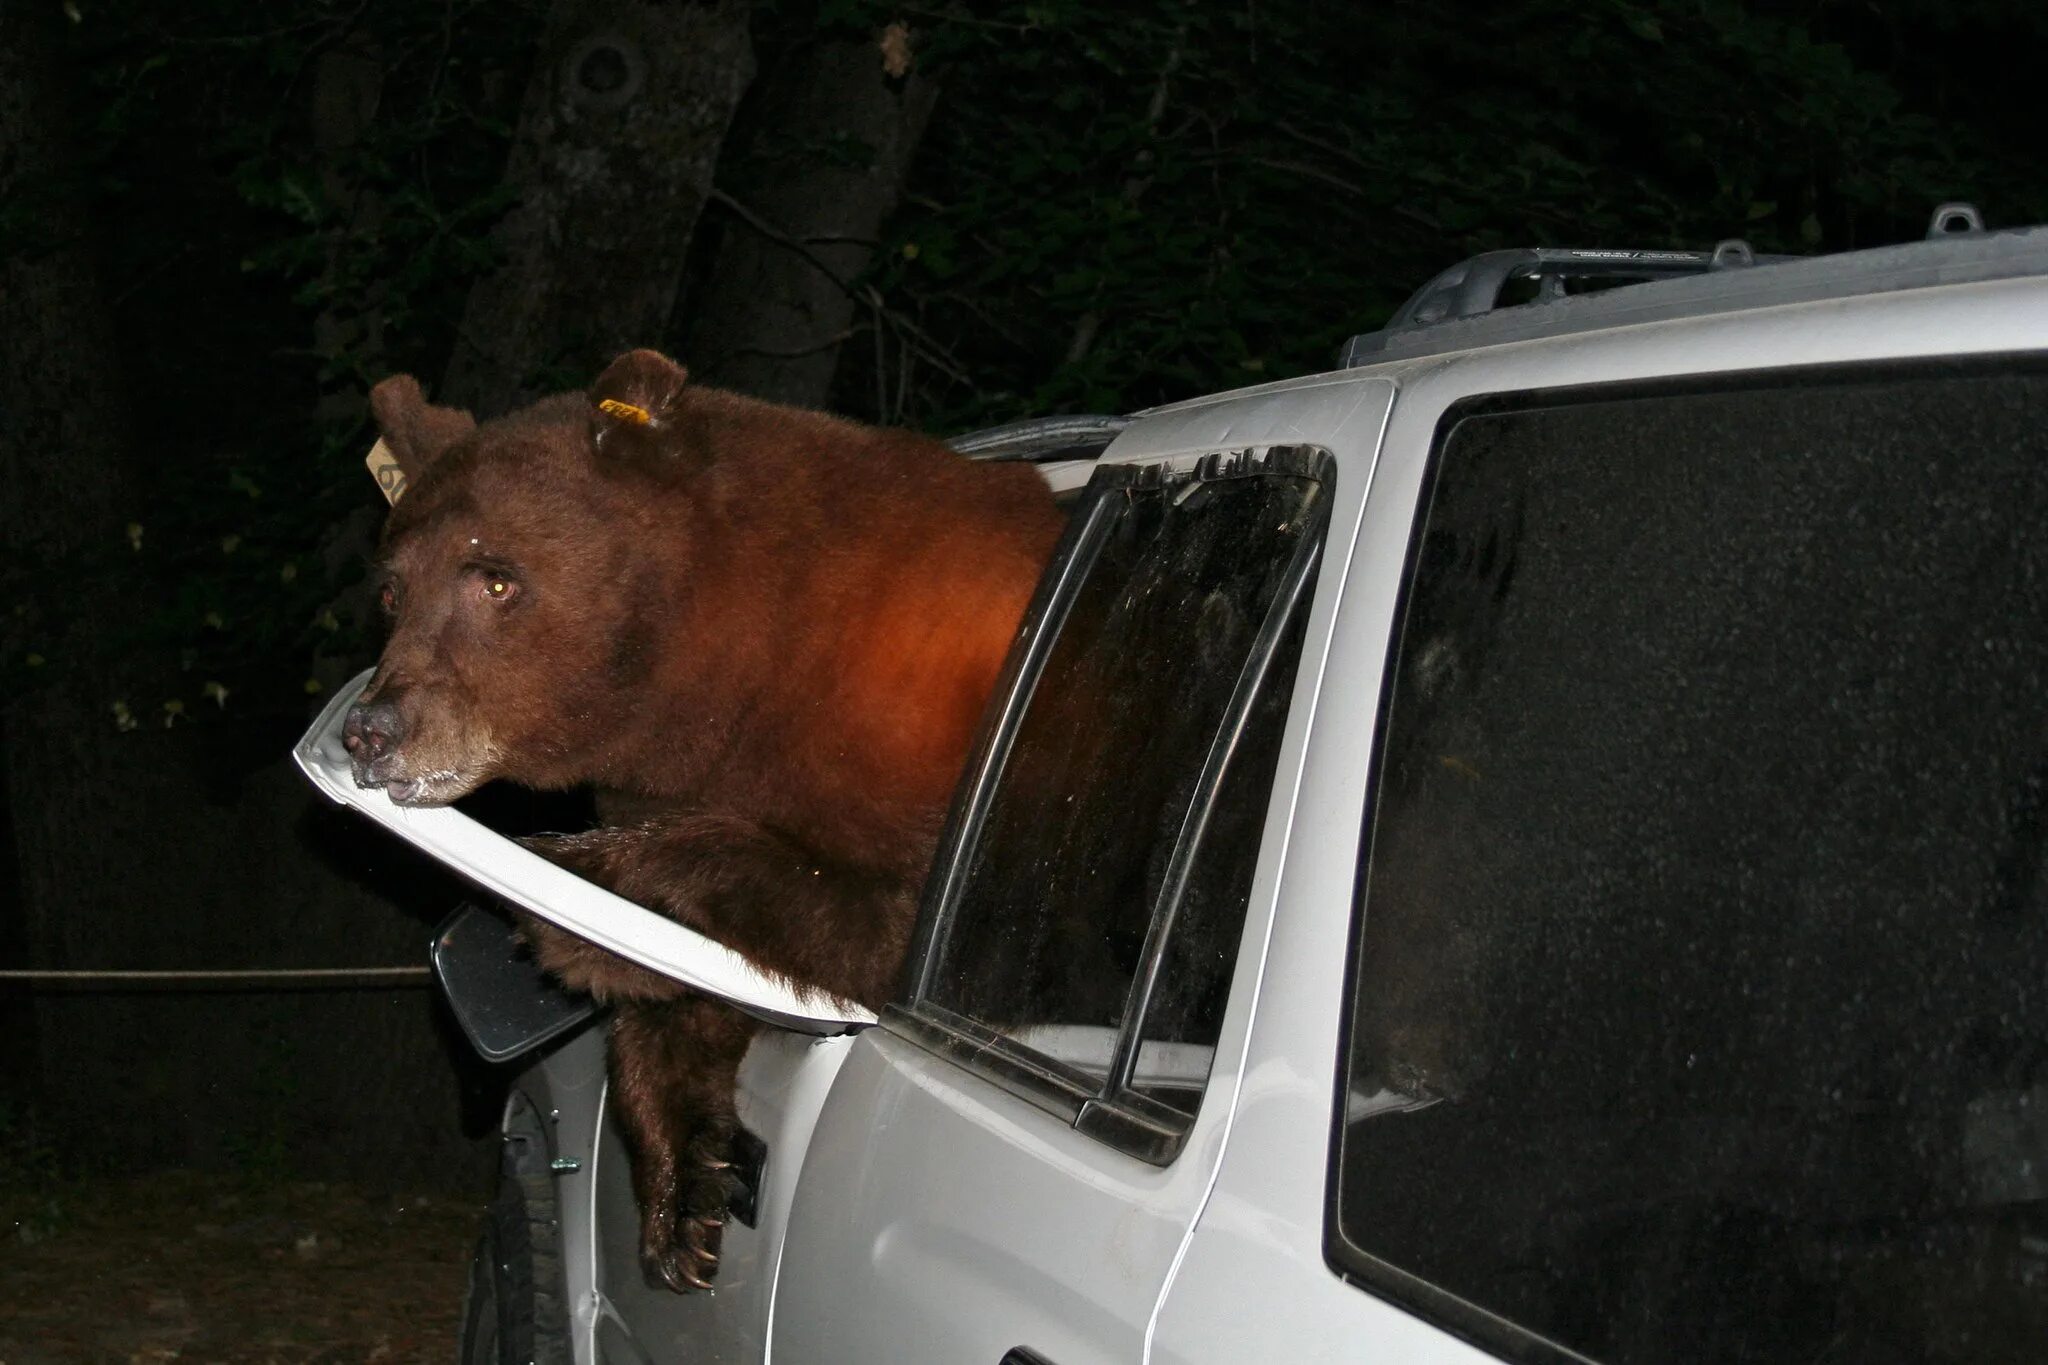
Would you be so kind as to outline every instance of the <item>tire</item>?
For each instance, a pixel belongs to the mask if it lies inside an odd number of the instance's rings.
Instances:
[[[459,1358],[463,1365],[573,1365],[553,1179],[547,1163],[547,1149],[530,1108],[517,1103],[508,1111],[499,1183],[473,1257],[465,1300]]]
[[[498,1303],[493,1269],[496,1258],[493,1241],[488,1227],[479,1237],[470,1267],[464,1301],[458,1355],[459,1365],[502,1365],[499,1343]]]

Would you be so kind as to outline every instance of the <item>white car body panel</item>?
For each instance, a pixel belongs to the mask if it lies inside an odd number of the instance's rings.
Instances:
[[[1341,574],[1325,573],[1318,585],[1276,773],[1276,790],[1204,1105],[1177,1161],[1162,1169],[1112,1149],[883,1028],[861,1035],[825,1109],[794,1208],[775,1325],[776,1359],[894,1362],[996,1360],[1021,1345],[1060,1365],[1139,1359],[1161,1289],[1208,1192],[1210,1175],[1226,1138],[1291,810],[1292,779],[1307,744],[1321,646],[1342,587]],[[1134,425],[1101,457],[1104,463],[1190,460],[1215,451],[1300,443],[1323,446],[1337,459],[1328,544],[1350,543],[1394,388],[1383,379],[1361,378],[1321,385],[1305,393],[1177,412]]]
[[[1809,365],[2048,349],[2048,280],[2029,279],[1806,304],[1522,343],[1386,366],[1401,382],[1367,508],[1349,557],[1345,595],[1330,644],[1325,694],[1349,712],[1319,717],[1298,803],[1264,982],[1287,984],[1260,992],[1238,1105],[1214,1192],[1162,1304],[1147,1358],[1175,1365],[1257,1359],[1300,1361],[1462,1361],[1494,1358],[1339,1279],[1322,1258],[1326,1189],[1352,902],[1377,707],[1418,491],[1444,409],[1471,396],[1544,388]]]
[[[757,1198],[754,1227],[729,1219],[723,1238],[716,1294],[683,1296],[646,1282],[638,1262],[639,1219],[626,1152],[614,1126],[605,1125],[597,1154],[593,1303],[599,1316],[611,1318],[610,1333],[653,1361],[736,1362],[765,1360],[784,1235],[812,1129],[854,1040],[846,1035],[824,1039],[770,1031],[755,1042],[742,1066],[738,1108],[744,1126],[764,1140],[769,1152]],[[617,1359],[615,1351],[593,1357]]]

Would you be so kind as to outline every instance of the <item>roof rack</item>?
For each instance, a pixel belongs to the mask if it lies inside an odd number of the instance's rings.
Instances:
[[[1503,311],[1499,296],[1511,280],[1535,280],[1537,305],[1567,298],[1567,281],[1600,280],[1619,285],[1702,275],[1810,258],[1788,255],[1759,255],[1742,239],[1726,239],[1709,252],[1629,249],[1531,248],[1485,252],[1446,269],[1408,299],[1382,329],[1352,337],[1339,354],[1340,367],[1363,365],[1393,348],[1397,342],[1438,324],[1475,318]],[[1926,237],[1930,240],[1987,235],[1982,215],[1971,202],[1953,201],[1940,204],[1933,212]]]
[[[1097,454],[1134,420],[1126,415],[1074,414],[1021,420],[945,439],[947,444],[958,453],[983,460],[1044,462],[1067,458],[1087,458]]]
[[[1937,240],[1945,237],[1985,232],[1986,228],[1981,213],[1974,204],[1963,201],[1941,203],[1933,212],[1926,236],[1928,240]]]
[[[1485,315],[1500,307],[1500,294],[1512,280],[1529,279],[1536,282],[1536,305],[1567,297],[1567,282],[1597,280],[1623,285],[1776,263],[1798,257],[1758,254],[1742,239],[1726,239],[1709,251],[1584,248],[1529,248],[1492,251],[1473,256],[1440,273],[1407,300],[1382,329],[1351,338],[1340,359],[1347,368],[1385,349],[1390,339],[1444,322]]]

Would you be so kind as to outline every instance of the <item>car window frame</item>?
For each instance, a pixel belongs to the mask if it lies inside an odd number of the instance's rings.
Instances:
[[[1306,620],[1328,544],[1338,474],[1335,456],[1321,444],[1273,442],[1208,450],[1193,456],[1096,466],[1077,500],[1020,627],[955,794],[927,882],[896,1002],[883,1008],[880,1024],[1111,1148],[1162,1168],[1178,1157],[1195,1119],[1130,1087],[1145,1040],[1145,1013],[1180,902],[1173,873],[1184,872],[1199,844],[1221,775],[1267,685],[1289,626]],[[1146,941],[1128,993],[1106,1076],[1099,1079],[929,998],[938,965],[960,904],[978,839],[1040,677],[1116,519],[1114,508],[1124,491],[1163,481],[1201,481],[1266,476],[1307,477],[1321,485],[1312,528],[1291,553],[1278,593],[1248,648],[1218,730],[1207,749],[1190,815],[1176,838],[1166,880],[1150,910]],[[1269,807],[1281,785],[1278,772],[1265,797]]]

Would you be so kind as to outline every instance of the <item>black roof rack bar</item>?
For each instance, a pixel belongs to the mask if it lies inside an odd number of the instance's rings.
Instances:
[[[1710,251],[1587,248],[1524,248],[1480,253],[1445,270],[1410,297],[1380,331],[1353,337],[1341,359],[1347,367],[1384,348],[1389,337],[1448,321],[1479,316],[1495,311],[1501,292],[1511,280],[1527,278],[1537,281],[1539,303],[1564,298],[1568,280],[1650,281],[1778,262],[1793,257],[1757,255],[1744,240],[1729,238]]]

